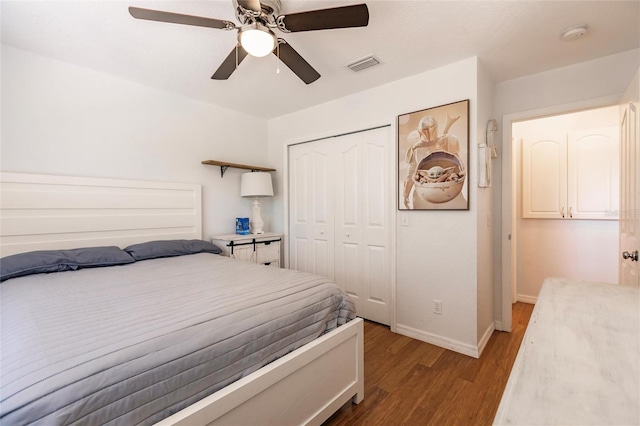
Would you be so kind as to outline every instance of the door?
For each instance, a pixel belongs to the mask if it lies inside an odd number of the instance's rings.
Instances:
[[[289,147],[290,251],[290,268],[310,272],[325,276],[333,281],[349,294],[355,302],[358,316],[388,325],[391,317],[391,282],[392,278],[391,217],[393,202],[391,197],[393,180],[391,173],[393,156],[389,127],[375,129]]]
[[[620,138],[621,152],[620,156],[621,162],[620,187],[620,217],[619,221],[620,227],[620,266],[619,270],[620,284],[632,286],[640,286],[640,276],[638,254],[640,243],[638,234],[640,230],[640,198],[637,193],[640,189],[640,174],[637,169],[640,165],[640,143],[638,102],[631,102],[622,107]]]
[[[313,143],[294,145],[289,148],[290,234],[289,242],[290,246],[290,268],[325,276],[330,279],[334,280],[334,261],[333,234],[334,230],[333,215],[333,181],[331,167],[331,147],[327,144]]]
[[[335,188],[335,282],[340,286],[355,300],[357,315],[384,324],[390,324],[391,242],[391,207],[393,203],[391,196],[393,178],[390,171],[389,159],[394,157],[390,151],[389,127],[338,137],[335,154],[336,183]]]

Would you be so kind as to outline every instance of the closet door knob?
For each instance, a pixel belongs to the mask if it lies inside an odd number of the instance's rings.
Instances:
[[[320,231],[320,234],[323,235],[324,235],[324,231]]]
[[[346,233],[346,237],[350,237],[350,233]]]

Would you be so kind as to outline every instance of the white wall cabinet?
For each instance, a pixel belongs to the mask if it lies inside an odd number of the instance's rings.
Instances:
[[[392,197],[392,164],[393,154],[389,128],[386,127],[289,147],[289,268],[326,276],[344,289],[355,300],[357,313],[361,317],[385,324],[390,324],[391,307],[392,257],[391,239],[392,233],[391,209],[394,205]]]
[[[522,152],[523,218],[552,219],[586,219],[617,220],[619,204],[619,141],[618,128],[614,126],[601,128],[522,139]]]
[[[242,235],[234,234],[215,236],[212,238],[212,242],[219,246],[223,251],[224,255],[240,260],[276,267],[280,267],[280,242],[282,238],[282,234],[274,233],[265,233],[263,234],[258,234]]]

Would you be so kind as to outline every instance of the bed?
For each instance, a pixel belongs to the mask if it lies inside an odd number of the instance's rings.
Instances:
[[[332,284],[318,276],[242,262],[203,251],[177,256],[144,259],[125,264],[11,278],[0,284],[2,300],[2,406],[3,424],[39,423],[44,424],[138,424],[320,424],[348,400],[358,403],[363,399],[363,320],[353,318],[352,305]],[[199,186],[192,185],[2,173],[2,256],[41,249],[139,245],[145,241],[201,239]],[[226,365],[224,374],[207,370],[213,365]],[[231,351],[217,346],[220,341],[233,342]],[[239,353],[251,353],[243,367]],[[34,347],[32,336],[40,334],[42,338]],[[269,334],[276,339],[269,343],[265,340]]]

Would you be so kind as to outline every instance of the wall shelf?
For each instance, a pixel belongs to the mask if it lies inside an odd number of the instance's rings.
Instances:
[[[216,166],[220,166],[221,170],[221,177],[223,177],[225,172],[229,167],[248,170],[255,171],[260,171],[269,172],[276,171],[275,169],[258,166],[247,165],[220,161],[214,160],[206,160],[201,162],[202,164]]]

